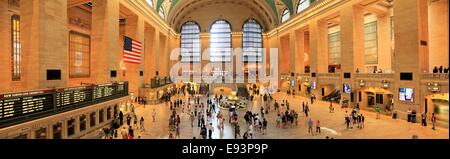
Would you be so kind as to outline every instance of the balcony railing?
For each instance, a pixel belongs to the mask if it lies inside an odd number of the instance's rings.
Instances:
[[[357,73],[359,74],[355,74],[355,78],[376,79],[384,80],[387,79],[394,79],[394,76],[396,75],[389,73]]]
[[[423,74],[422,76],[422,80],[446,80],[446,82],[449,78],[449,74],[442,74],[436,73],[432,74],[428,73],[430,74]]]
[[[320,79],[320,77],[335,78],[339,78],[340,76],[340,74],[338,73],[319,73],[318,75]]]
[[[165,86],[173,83],[170,78],[171,77],[164,77],[162,78],[156,79],[158,78],[152,78],[151,81],[151,88],[157,88]]]

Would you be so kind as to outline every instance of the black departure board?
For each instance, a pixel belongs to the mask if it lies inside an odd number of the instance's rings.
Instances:
[[[111,84],[106,84],[102,85],[99,85],[95,87],[94,86],[93,93],[93,99],[99,99],[104,98],[115,95],[116,93],[117,85]]]
[[[16,117],[20,116],[29,115],[42,112],[53,109],[53,93],[46,91],[38,91],[34,92],[28,92],[22,93],[8,94],[0,96],[0,119],[2,120]]]
[[[91,101],[92,99],[92,88],[84,87],[76,87],[78,88],[73,88],[61,89],[56,91],[56,100],[55,98],[57,108],[65,107],[69,107],[73,105],[78,104],[85,102]]]
[[[89,106],[96,103],[100,103],[111,99],[123,97],[128,95],[128,82],[118,82],[120,83],[115,83],[82,87],[66,88],[27,92],[6,94],[0,94],[0,128],[43,117],[83,107]]]
[[[125,93],[126,89],[125,91],[126,87],[125,89],[126,85],[125,87],[125,82],[121,82],[117,84],[117,88],[116,93]]]

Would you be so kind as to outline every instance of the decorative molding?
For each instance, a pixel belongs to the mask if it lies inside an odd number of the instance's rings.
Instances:
[[[69,18],[69,24],[79,27],[84,29],[91,30],[91,22],[90,22],[87,20],[79,18]]]

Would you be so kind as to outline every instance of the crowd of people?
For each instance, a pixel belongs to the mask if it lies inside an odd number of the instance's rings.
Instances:
[[[433,73],[437,74],[438,73],[442,73],[440,74],[444,73],[448,74],[450,69],[449,67],[445,68],[442,66],[439,67],[435,66],[433,70]]]
[[[313,118],[319,118],[313,114],[311,117],[311,108],[316,98],[312,96],[309,101],[302,101],[298,105],[292,104],[287,99],[293,99],[284,97],[275,99],[270,94],[252,94],[256,97],[251,100],[262,100],[256,105],[250,104],[255,101],[248,101],[247,111],[239,118],[239,109],[231,109],[227,111],[219,109],[219,105],[225,101],[227,97],[222,95],[214,94],[195,94],[199,92],[176,89],[168,94],[167,105],[171,112],[168,119],[169,127],[168,139],[178,139],[182,137],[181,130],[182,120],[189,120],[190,126],[193,130],[198,129],[199,134],[193,134],[192,138],[213,139],[214,135],[217,131],[223,134],[227,120],[235,139],[251,139],[258,138],[258,136],[267,134],[270,120],[275,123],[273,129],[287,129],[296,128],[303,124],[299,120],[306,121],[305,125],[307,133],[312,136],[321,134],[321,121]],[[145,131],[144,116],[140,117],[136,114],[134,104],[130,104],[130,112],[124,114],[121,110],[110,128],[105,128],[101,130],[102,138],[113,139],[121,138],[128,139],[141,138],[140,134]],[[344,122],[346,129],[352,129],[357,128],[362,130],[365,126],[365,117],[361,112],[358,106],[349,112],[345,109]],[[415,122],[415,112],[410,110],[408,113],[408,121]],[[427,126],[427,118],[426,114],[422,114],[422,125]],[[157,112],[154,108],[151,114],[154,123],[156,120],[156,116]],[[435,129],[436,117],[434,115],[430,118],[433,124],[433,130]],[[334,113],[335,109],[330,101],[329,113]],[[379,119],[379,107],[375,107],[376,119]],[[142,98],[144,101],[138,103],[145,104],[145,99],[146,98]],[[244,119],[245,123],[240,123],[240,119]],[[274,110],[269,110],[273,106]],[[187,115],[187,119],[182,117]],[[272,116],[268,114],[274,113]],[[276,118],[269,118],[274,116]]]

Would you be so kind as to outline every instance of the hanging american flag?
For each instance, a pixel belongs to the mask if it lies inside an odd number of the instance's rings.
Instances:
[[[136,41],[128,37],[124,36],[124,62],[136,64],[140,64],[141,62],[142,45],[141,42]]]

